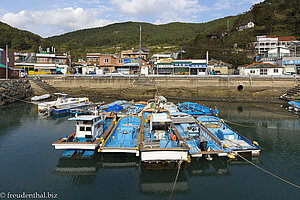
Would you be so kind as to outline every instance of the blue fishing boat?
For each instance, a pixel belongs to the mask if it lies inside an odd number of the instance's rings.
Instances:
[[[220,156],[227,156],[228,153],[224,152],[222,145],[218,138],[212,134],[200,124],[198,122],[195,118],[188,114],[180,112],[175,112],[170,114],[171,118],[176,130],[188,146],[189,148],[189,154],[193,157],[199,157],[206,156],[214,154]]]
[[[297,112],[299,112],[300,110],[300,102],[294,101],[289,101],[288,104],[291,105],[290,109],[292,109]]]
[[[73,109],[77,109],[81,108],[81,109],[89,106],[93,103],[89,102],[80,102],[80,103],[69,105],[55,106],[51,106],[53,107],[49,108],[49,114],[52,115],[56,116],[61,115],[70,114],[70,111]]]
[[[166,161],[169,162],[188,161],[188,147],[183,140],[179,140],[180,136],[174,129],[171,123],[172,121],[170,116],[166,110],[155,107],[143,110],[142,115],[142,124],[140,138],[141,143],[140,146],[141,161],[148,163],[155,162],[162,162]]]
[[[145,102],[137,102],[133,104],[132,104],[128,107],[122,111],[117,113],[117,116],[120,117],[128,115],[138,115],[145,107],[147,103]]]
[[[138,147],[138,143],[140,131],[141,119],[140,117],[132,115],[128,116],[125,116],[119,119],[116,126],[114,128],[104,142],[100,147],[99,152],[124,153],[134,153],[138,155],[139,152]]]
[[[218,112],[217,110],[211,108],[195,103],[191,102],[187,102],[181,103],[178,102],[178,109],[182,112],[184,112],[191,115],[195,116],[206,115],[213,115],[217,116]]]
[[[75,132],[60,139],[52,144],[56,149],[61,149],[66,150],[62,155],[62,157],[72,157],[75,155],[78,157],[89,157],[93,156],[96,151],[99,147],[99,146],[106,138],[114,126],[116,120],[116,116],[110,113],[110,114],[100,116],[82,115],[68,119],[76,122]]]
[[[96,109],[97,111],[97,106],[99,106],[103,104],[104,103],[98,102],[99,103],[95,103],[82,107],[78,108],[74,108],[70,109],[70,114],[76,115],[74,114],[80,115],[87,114],[85,115],[91,114],[95,114]]]
[[[223,147],[228,149],[232,154],[241,153],[247,153],[251,155],[252,156],[259,156],[260,152],[262,148],[258,146],[258,142],[252,142],[232,129],[222,120],[217,117],[213,116],[200,116],[198,117],[197,118],[198,122],[202,125],[210,132],[221,141]]]
[[[123,105],[128,102],[124,100],[118,100],[113,102],[112,102],[105,104],[104,104],[97,106],[97,113],[110,112],[114,112],[116,113],[122,111],[124,109],[122,105]]]

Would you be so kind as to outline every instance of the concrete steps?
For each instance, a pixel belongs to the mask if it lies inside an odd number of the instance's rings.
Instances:
[[[290,89],[284,94],[280,96],[280,100],[281,99],[289,101],[294,100],[299,100],[300,98],[300,84],[298,84],[298,85]]]
[[[43,90],[47,93],[53,93],[58,92],[56,88],[52,86],[43,80],[41,79],[35,79],[31,81],[38,87]]]

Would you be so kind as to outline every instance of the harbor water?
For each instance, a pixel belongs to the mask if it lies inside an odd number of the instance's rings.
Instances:
[[[41,194],[45,192],[60,199],[168,199],[171,193],[177,170],[171,169],[150,170],[140,163],[139,158],[134,155],[104,154],[98,154],[92,159],[61,159],[60,157],[63,151],[55,150],[51,144],[60,138],[74,131],[75,123],[63,118],[56,119],[37,115],[37,105],[17,103],[0,107],[0,193],[7,194],[37,193]],[[253,104],[209,102],[197,102],[207,106],[219,108],[219,117],[225,120],[234,129],[251,140],[257,141],[263,148],[260,157],[249,159],[254,163],[283,178],[300,186],[300,120],[299,116],[292,114],[278,104]],[[210,162],[203,159],[192,159],[190,165],[180,171],[172,199],[273,199],[300,199],[300,190],[273,177],[240,159],[234,160],[215,158]]]

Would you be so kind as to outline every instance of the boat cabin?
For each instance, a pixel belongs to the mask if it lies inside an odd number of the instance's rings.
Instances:
[[[160,140],[164,138],[165,138],[165,134],[166,132],[170,132],[171,126],[171,120],[167,113],[154,113],[156,114],[152,114],[150,120],[150,132],[154,133],[154,139],[156,140]]]
[[[99,116],[83,115],[77,117],[71,118],[68,120],[75,121],[76,121],[76,133],[75,137],[78,139],[93,139],[99,136],[99,132],[101,127],[101,121]]]

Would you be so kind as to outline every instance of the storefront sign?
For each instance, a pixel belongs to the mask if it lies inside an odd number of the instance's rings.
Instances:
[[[135,58],[131,58],[133,59],[124,59],[124,66],[138,66],[139,64],[139,59]]]
[[[300,60],[284,60],[284,64],[287,65],[300,65]]]

